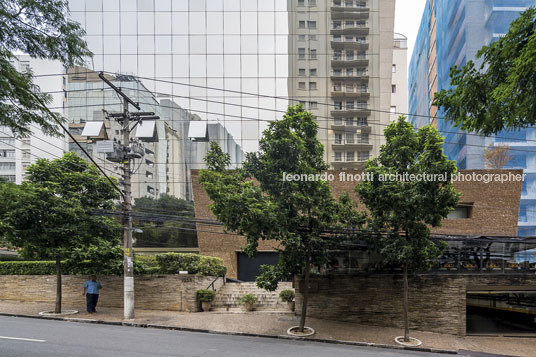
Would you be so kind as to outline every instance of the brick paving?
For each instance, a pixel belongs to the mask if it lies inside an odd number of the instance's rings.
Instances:
[[[298,318],[290,313],[271,313],[267,312],[235,313],[212,312],[206,313],[184,313],[169,311],[161,311],[136,309],[136,318],[130,322],[146,324],[156,324],[183,328],[252,333],[270,335],[284,335],[287,329],[298,324]],[[514,356],[536,356],[536,338],[493,337],[475,336],[462,337],[444,334],[416,331],[412,331],[411,336],[420,339],[423,343],[423,347],[453,350],[467,350]],[[316,333],[312,338],[374,343],[395,345],[393,338],[402,334],[403,330],[392,328],[385,328],[333,321],[309,318],[307,324],[315,329]],[[0,312],[5,313],[38,316],[39,312],[53,309],[53,304],[47,303],[10,301],[0,299]],[[122,322],[123,310],[116,308],[97,308],[98,313],[90,315],[85,312],[85,305],[81,298],[80,304],[75,306],[62,306],[66,310],[70,308],[81,312],[67,317]]]

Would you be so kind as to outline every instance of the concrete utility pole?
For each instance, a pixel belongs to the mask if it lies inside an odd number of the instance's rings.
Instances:
[[[127,158],[123,165],[124,195],[123,209],[124,215],[124,298],[124,319],[132,319],[135,317],[134,306],[134,276],[132,238],[132,221],[131,210],[132,206],[131,197],[131,180],[130,159],[128,156],[128,147],[130,140],[130,132],[129,127],[130,121],[128,107],[128,99],[124,96],[123,105],[123,145],[123,149]]]
[[[136,109],[140,110],[139,104],[133,101],[117,87],[106,78],[102,72],[98,76],[123,98],[123,109],[122,113],[113,113],[108,116],[116,119],[122,126],[123,141],[121,147],[121,159],[123,174],[123,201],[122,205],[123,215],[124,241],[124,319],[133,319],[135,315],[134,308],[134,274],[132,233],[133,233],[131,212],[132,208],[131,185],[131,160],[138,157],[141,158],[144,154],[137,152],[142,147],[131,141],[130,133],[133,128],[129,128],[133,117],[136,125],[145,119],[160,119],[152,113],[146,112],[129,113],[129,103],[133,105]]]

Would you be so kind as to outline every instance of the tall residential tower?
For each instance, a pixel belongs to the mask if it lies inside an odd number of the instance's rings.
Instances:
[[[408,111],[408,70],[407,72],[408,62],[407,56],[408,54],[407,38],[404,34],[395,33],[393,44],[393,54],[391,100],[391,121],[395,120],[402,114],[406,114]]]
[[[376,156],[383,141],[383,130],[390,120],[389,110],[391,106],[394,20],[395,0],[288,0],[289,22],[289,96],[294,104],[300,103],[315,116],[319,126],[319,138],[325,147],[325,159],[334,169],[348,169],[359,168],[369,157]]]

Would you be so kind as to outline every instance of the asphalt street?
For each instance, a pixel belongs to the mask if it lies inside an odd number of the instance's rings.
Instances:
[[[305,357],[328,356],[337,357],[354,356],[392,356],[396,357],[411,356],[432,356],[436,354],[352,346],[265,338],[222,335],[213,334],[118,326],[0,316],[0,357],[40,356],[92,356],[213,356],[279,356]]]

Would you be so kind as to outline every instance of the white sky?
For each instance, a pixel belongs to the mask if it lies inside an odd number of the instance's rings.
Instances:
[[[396,0],[395,21],[395,32],[403,34],[408,37],[408,65],[409,65],[422,16],[426,0]]]

